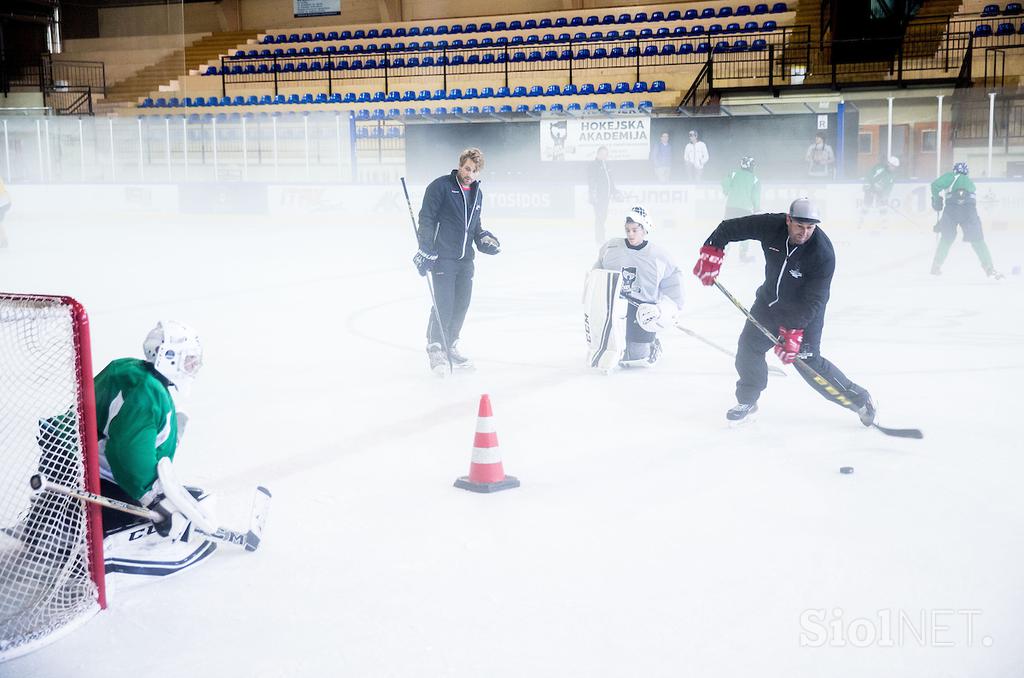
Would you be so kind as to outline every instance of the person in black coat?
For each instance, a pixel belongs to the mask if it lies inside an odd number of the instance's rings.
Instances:
[[[434,180],[427,186],[419,216],[417,233],[418,250],[413,260],[420,275],[430,274],[434,304],[428,321],[427,336],[427,351],[432,371],[440,375],[447,373],[450,363],[452,368],[470,368],[473,364],[458,350],[458,341],[471,299],[474,270],[474,245],[483,253],[493,255],[501,251],[497,237],[481,227],[482,192],[478,178],[484,164],[484,155],[478,148],[469,148],[460,153],[459,168]]]
[[[607,147],[602,146],[597,149],[595,160],[588,165],[587,175],[588,189],[588,199],[594,210],[594,220],[596,242],[600,247],[606,240],[605,230],[610,200],[619,199],[621,195],[614,183],[607,162],[609,152]]]
[[[765,282],[758,288],[751,314],[769,329],[778,327],[780,343],[774,349],[784,364],[791,364],[798,357],[829,382],[846,398],[855,404],[863,424],[869,427],[874,420],[875,406],[867,390],[848,379],[839,369],[820,354],[820,344],[826,307],[835,266],[835,256],[831,241],[818,226],[820,219],[816,208],[806,197],[793,201],[787,214],[759,214],[722,221],[704,243],[694,272],[704,285],[712,285],[719,272],[727,243],[752,239],[760,241],[765,258]],[[757,411],[757,400],[767,385],[767,366],[763,355],[775,344],[748,320],[740,336],[735,364],[739,377],[736,387],[737,405],[728,411],[727,420],[735,422],[742,420]],[[808,383],[830,401],[836,402],[836,396],[800,371]]]

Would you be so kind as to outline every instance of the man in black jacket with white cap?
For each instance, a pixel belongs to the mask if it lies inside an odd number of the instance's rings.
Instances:
[[[479,178],[484,162],[483,152],[476,148],[468,148],[459,155],[459,168],[432,181],[426,188],[418,222],[418,250],[413,260],[420,275],[431,274],[435,307],[431,310],[427,332],[427,351],[431,369],[440,376],[447,373],[450,360],[452,368],[469,368],[472,364],[458,349],[459,336],[471,300],[474,270],[474,245],[483,253],[493,255],[501,252],[498,238],[481,226],[482,193]]]
[[[694,273],[704,285],[712,285],[721,268],[727,243],[752,239],[760,241],[765,258],[765,282],[758,288],[751,314],[767,328],[778,328],[780,343],[775,346],[775,352],[784,364],[791,364],[798,357],[856,405],[862,423],[869,427],[874,420],[875,406],[867,390],[848,379],[840,370],[820,354],[820,342],[835,264],[832,242],[818,226],[820,219],[817,209],[808,198],[799,198],[792,203],[787,214],[759,214],[722,221],[704,243]],[[736,388],[737,405],[728,411],[726,418],[734,423],[744,420],[757,411],[757,400],[767,385],[767,367],[764,355],[774,343],[748,320],[740,336],[735,364],[739,377]],[[835,397],[801,371],[808,383],[830,401],[836,402]]]

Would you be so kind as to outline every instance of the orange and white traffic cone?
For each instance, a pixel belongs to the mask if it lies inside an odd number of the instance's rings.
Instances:
[[[505,475],[500,455],[489,396],[485,393],[480,399],[477,425],[469,475],[455,480],[455,487],[481,493],[489,493],[519,487],[520,483],[517,478]]]

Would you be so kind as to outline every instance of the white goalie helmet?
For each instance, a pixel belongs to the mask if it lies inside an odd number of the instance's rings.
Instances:
[[[640,225],[644,229],[645,233],[649,235],[653,229],[653,223],[647,210],[642,206],[637,205],[629,208],[625,216],[625,220],[634,222]]]
[[[197,333],[189,327],[179,322],[165,320],[159,322],[147,335],[143,346],[146,361],[152,364],[155,370],[177,387],[180,392],[187,392],[192,381],[202,365],[202,348]]]

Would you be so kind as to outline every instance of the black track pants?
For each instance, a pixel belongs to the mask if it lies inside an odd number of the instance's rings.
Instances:
[[[445,339],[449,347],[458,340],[471,300],[473,283],[474,265],[472,260],[439,259],[431,272],[437,313],[431,308],[427,331],[428,343],[437,343],[445,346]],[[443,338],[437,323],[437,314],[440,318],[444,332]]]

